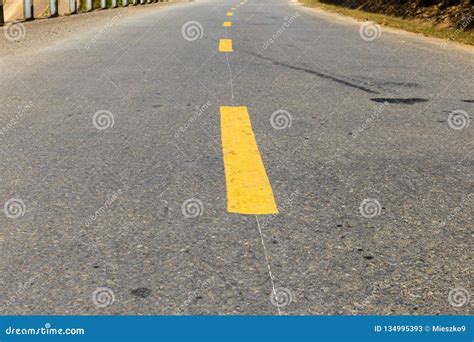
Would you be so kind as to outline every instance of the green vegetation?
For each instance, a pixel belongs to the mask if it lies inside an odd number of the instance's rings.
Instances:
[[[474,45],[474,30],[465,31],[461,28],[457,29],[436,25],[429,21],[417,19],[407,19],[383,14],[367,12],[359,9],[353,9],[330,4],[323,3],[318,0],[300,0],[305,4],[344,15],[353,17],[362,20],[369,20],[385,26],[401,29],[412,32],[424,34],[425,35],[463,43],[467,44]]]

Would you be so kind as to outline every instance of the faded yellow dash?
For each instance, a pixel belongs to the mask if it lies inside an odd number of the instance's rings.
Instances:
[[[232,26],[232,22],[229,21],[225,21],[223,24],[224,27],[231,27]]]
[[[231,39],[220,39],[219,46],[219,52],[233,52],[232,41]]]
[[[232,17],[233,16],[233,12],[227,12],[226,16],[227,14],[227,17]]]
[[[236,7],[232,7],[231,9],[232,11],[236,10]]]
[[[227,189],[227,210],[232,213],[260,215],[278,213],[273,193],[257,144],[252,128],[250,119],[247,107],[224,107],[220,107],[221,123],[221,133],[225,174]]]

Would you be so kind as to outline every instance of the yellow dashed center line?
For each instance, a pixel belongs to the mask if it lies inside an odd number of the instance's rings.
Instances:
[[[250,119],[247,107],[228,107],[224,106],[220,107],[221,123],[221,132],[225,173],[227,189],[227,210],[232,213],[261,215],[278,213],[273,193],[258,147],[252,128]]]
[[[219,44],[219,52],[233,52],[232,41],[232,39],[220,39]]]
[[[227,17],[232,17],[233,16],[233,12],[229,12],[231,11],[227,12],[226,16],[227,14]]]
[[[223,23],[223,27],[231,27],[232,26],[232,22],[228,21],[226,21]]]

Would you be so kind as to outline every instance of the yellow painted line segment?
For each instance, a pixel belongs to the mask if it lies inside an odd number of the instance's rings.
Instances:
[[[232,41],[232,39],[220,39],[219,44],[219,52],[233,52]]]
[[[232,17],[233,16],[233,12],[227,12],[226,16],[227,14],[227,17]]]
[[[232,22],[228,21],[226,21],[223,23],[223,27],[231,27],[232,26]]]
[[[227,210],[232,213],[259,215],[272,214],[278,213],[273,193],[258,147],[252,128],[250,119],[247,107],[228,107],[224,106],[220,107],[221,123],[221,134],[226,183],[227,187]]]

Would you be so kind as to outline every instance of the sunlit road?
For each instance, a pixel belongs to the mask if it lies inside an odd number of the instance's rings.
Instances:
[[[473,306],[461,300],[472,291],[473,195],[473,53],[454,46],[344,20],[282,0],[225,0],[153,6],[145,13],[90,26],[36,52],[0,56],[0,190],[1,312],[12,314],[423,314],[467,314]],[[27,24],[27,35],[42,24]]]

